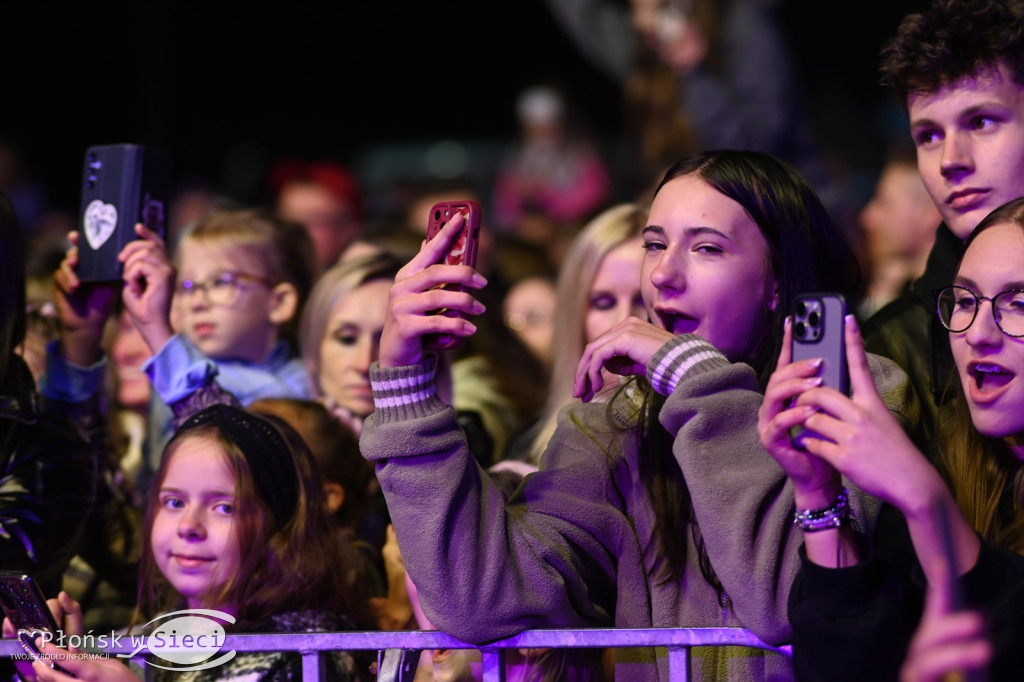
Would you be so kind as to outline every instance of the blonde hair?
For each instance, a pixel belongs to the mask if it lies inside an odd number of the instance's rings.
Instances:
[[[316,396],[323,395],[319,378],[320,372],[320,346],[327,332],[328,323],[332,312],[348,294],[369,281],[379,279],[393,279],[402,264],[390,253],[380,252],[341,261],[324,272],[313,288],[303,312],[299,329],[299,347],[309,378],[310,384]]]
[[[585,345],[585,324],[593,281],[602,262],[609,253],[641,233],[647,209],[636,203],[624,203],[607,208],[592,219],[573,240],[563,262],[558,278],[553,338],[558,340],[549,383],[548,400],[540,419],[542,425],[530,448],[530,461],[537,463],[555,429],[558,411],[573,400],[573,387],[575,372]]]

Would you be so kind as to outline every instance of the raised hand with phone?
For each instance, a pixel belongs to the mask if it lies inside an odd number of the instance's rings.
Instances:
[[[121,286],[116,282],[83,282],[79,277],[77,271],[79,252],[78,246],[80,235],[76,230],[67,234],[70,246],[53,277],[53,289],[54,301],[60,323],[60,353],[69,361],[81,367],[86,367],[100,360],[100,346],[104,328],[116,305]]]
[[[125,306],[150,349],[154,353],[160,350],[174,334],[170,319],[171,306],[175,277],[175,269],[167,253],[166,245],[161,237],[140,223],[134,227],[139,239],[129,242],[119,254],[117,260],[123,264],[123,277],[124,283],[123,298]]]
[[[925,575],[933,575],[937,562],[944,560],[932,510],[937,500],[952,505],[952,496],[935,467],[920,452],[899,421],[886,406],[876,388],[871,365],[854,317],[846,316],[844,330],[851,396],[823,385],[816,375],[818,359],[806,359],[793,364],[786,342],[775,373],[769,382],[758,420],[762,443],[787,473],[794,486],[797,509],[826,509],[835,499],[840,487],[839,474],[867,493],[899,509],[906,517]],[[973,564],[978,552],[977,537],[959,514],[952,524],[959,575]],[[818,564],[835,567],[837,554],[834,543],[821,541],[823,534],[809,532],[806,545],[808,558]],[[861,559],[853,542],[847,542],[843,565],[855,564]],[[802,427],[811,430],[798,447],[791,441],[791,429]],[[787,325],[786,336],[792,336],[792,325]]]
[[[475,332],[476,326],[466,318],[484,313],[484,305],[473,297],[472,291],[486,286],[486,279],[470,265],[441,262],[451,249],[465,224],[465,217],[457,211],[432,239],[426,240],[418,253],[398,272],[389,296],[387,317],[381,338],[379,366],[387,368],[421,364],[429,351],[423,343],[433,335],[451,336],[457,338],[466,338]],[[435,314],[441,309],[461,315],[447,315]],[[450,287],[457,284],[461,289]]]

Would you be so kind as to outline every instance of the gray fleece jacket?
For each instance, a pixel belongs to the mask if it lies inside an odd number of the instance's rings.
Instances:
[[[744,627],[770,644],[785,644],[792,634],[787,618],[788,591],[800,566],[801,531],[793,526],[793,495],[786,476],[760,444],[756,424],[762,395],[751,366],[730,362],[701,338],[682,334],[666,344],[652,360],[647,373],[654,387],[668,396],[658,418],[674,439],[672,454],[682,469],[708,556],[726,594],[722,601],[700,572],[692,528],[679,528],[688,541],[688,561],[680,581],[658,580],[664,558],[656,532],[654,507],[639,475],[635,426],[639,410],[637,391],[625,390],[608,404],[572,404],[563,410],[539,472],[528,476],[507,504],[467,448],[453,409],[438,400],[433,388],[434,361],[404,368],[370,369],[377,409],[364,424],[360,444],[365,458],[375,462],[406,566],[417,587],[426,616],[440,629],[462,640],[478,644],[508,637],[528,628],[635,627]],[[707,646],[693,650],[691,680],[792,680],[790,659],[769,651]],[[904,423],[915,418],[916,403],[903,372],[893,363],[871,356],[872,371],[885,402]],[[665,650],[616,650],[616,680],[667,680],[668,670]],[[872,530],[880,503],[850,487],[853,515],[863,531]]]

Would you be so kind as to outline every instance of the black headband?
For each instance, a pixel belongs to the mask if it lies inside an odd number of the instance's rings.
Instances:
[[[283,525],[291,518],[298,504],[299,482],[291,450],[281,433],[269,422],[244,410],[224,404],[215,404],[200,411],[184,422],[178,430],[179,433],[210,423],[214,424],[228,440],[234,443],[245,457],[262,498],[273,514],[279,525]]]

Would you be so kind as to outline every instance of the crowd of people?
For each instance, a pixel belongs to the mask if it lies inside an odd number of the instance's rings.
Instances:
[[[72,230],[39,290],[38,262],[7,200],[0,193],[0,457],[0,567],[33,575],[64,632],[129,631],[183,608],[220,611],[229,633],[439,629],[467,643],[484,644],[534,628],[747,628],[769,647],[696,646],[689,661],[691,680],[859,680],[937,681],[953,674],[1019,679],[1024,646],[1024,331],[1024,4],[1017,0],[938,0],[905,18],[881,52],[882,75],[907,113],[914,155],[895,147],[861,216],[863,240],[834,219],[835,188],[824,184],[792,85],[778,80],[786,55],[773,24],[776,2],[632,1],[629,16],[590,0],[552,2],[577,40],[598,40],[595,25],[618,37],[603,55],[622,77],[657,57],[679,107],[669,119],[683,127],[634,139],[637,185],[623,202],[597,146],[566,128],[566,101],[548,85],[524,91],[518,106],[523,138],[507,149],[491,197],[471,184],[424,184],[406,196],[407,216],[383,222],[368,209],[355,174],[336,163],[284,160],[272,172],[273,205],[244,207],[213,200],[168,235],[138,225],[119,257],[122,280],[94,282],[77,276],[81,236]],[[667,680],[669,655],[659,648],[510,651],[505,674],[515,680]],[[841,294],[849,309],[841,324],[849,390],[822,381],[823,358],[795,359],[793,313],[803,293]],[[24,681],[135,680],[138,672],[115,658],[70,656],[53,668],[46,657],[66,653],[50,641],[36,661],[13,662]],[[449,264],[443,256],[464,240],[461,213],[425,240],[427,209],[437,200],[490,202],[475,267]],[[299,680],[298,654],[248,652],[200,673],[160,669],[157,678]],[[481,679],[478,654],[438,650],[421,656],[419,681]],[[373,680],[374,651],[333,651],[324,662],[329,680]],[[455,351],[429,350],[428,336],[462,339]]]

